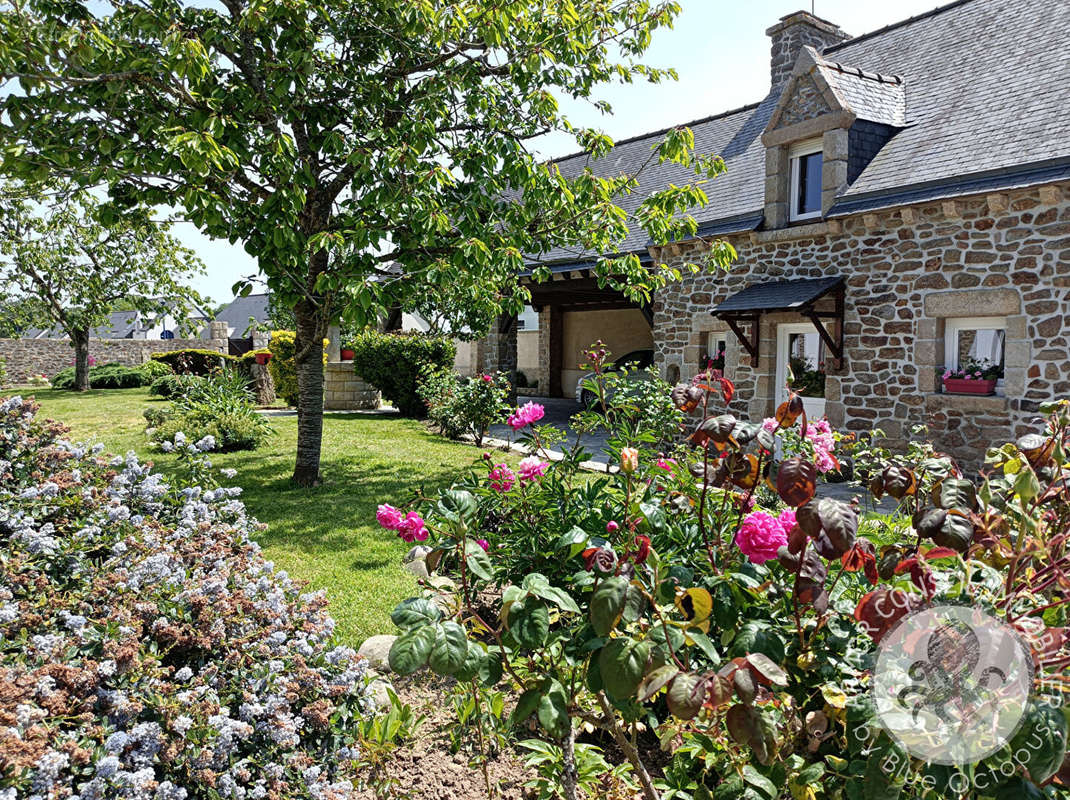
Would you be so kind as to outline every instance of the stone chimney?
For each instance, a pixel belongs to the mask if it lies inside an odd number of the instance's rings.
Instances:
[[[771,89],[781,88],[789,79],[798,56],[804,46],[813,46],[819,53],[824,49],[850,38],[847,34],[836,25],[804,11],[798,11],[784,17],[775,25],[769,28],[766,33],[771,39]]]

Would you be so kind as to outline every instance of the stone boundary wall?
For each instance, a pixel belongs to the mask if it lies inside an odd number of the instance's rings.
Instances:
[[[324,369],[324,410],[354,410],[377,409],[381,403],[381,392],[357,375],[352,361],[327,362]]]
[[[733,407],[755,420],[773,414],[777,323],[805,321],[799,314],[763,314],[760,327],[761,355],[756,369],[725,324],[711,315],[711,309],[731,294],[758,282],[835,275],[847,277],[844,369],[827,371],[826,412],[834,427],[855,431],[882,428],[893,448],[907,445],[913,425],[926,424],[937,446],[956,457],[967,471],[980,467],[986,447],[1035,429],[1038,405],[1047,398],[1070,397],[1070,184],[1060,184],[940,201],[867,213],[819,224],[725,237],[737,248],[739,257],[728,272],[691,275],[661,291],[654,304],[656,361],[663,375],[678,370],[683,379],[694,375],[710,331],[728,334],[726,375],[737,384]],[[942,365],[945,318],[999,315],[1007,319],[1004,396],[978,398],[941,394],[936,369]],[[671,265],[701,258],[707,245],[699,241],[667,246],[660,254]]]
[[[73,365],[75,356],[73,347],[68,339],[0,339],[0,359],[6,359],[7,383],[23,383],[33,374],[43,374],[50,379],[61,370]],[[168,340],[150,339],[91,339],[89,352],[96,364],[115,362],[129,366],[139,365],[149,360],[152,353],[191,348],[213,350],[223,353],[227,353],[227,340],[191,338],[177,339]]]

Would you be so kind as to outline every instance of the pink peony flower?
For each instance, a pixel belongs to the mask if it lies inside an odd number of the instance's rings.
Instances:
[[[508,492],[516,482],[516,475],[505,463],[500,463],[495,465],[489,474],[490,485],[495,491],[502,492]]]
[[[514,431],[518,430],[543,418],[545,413],[544,407],[533,402],[529,402],[520,407],[507,418],[507,423]]]
[[[376,517],[379,524],[383,527],[390,530],[397,530],[403,525],[403,518],[401,512],[386,503],[378,506]]]
[[[493,377],[491,375],[487,374],[482,374],[481,378],[483,382],[489,383],[493,381]]]
[[[767,513],[761,510],[752,512],[745,517],[742,524],[735,537],[735,543],[752,563],[761,564],[776,557],[778,548],[787,544],[787,534],[779,520]]]
[[[489,542],[485,539],[477,539],[476,542],[484,551],[489,551]]]
[[[422,518],[415,512],[409,512],[398,529],[398,534],[405,542],[410,543],[417,541],[425,541],[428,537],[429,533]]]
[[[523,459],[520,463],[518,468],[519,476],[522,481],[533,481],[542,476],[550,463],[541,460],[536,456],[530,456]]]
[[[671,474],[673,471],[676,463],[675,459],[669,458],[670,459],[659,458],[656,464],[657,467]]]
[[[765,418],[762,423],[762,428],[770,432],[775,432],[778,427],[778,421],[774,418]]]
[[[606,525],[606,531],[611,534],[617,532],[621,526],[615,521],[610,520]]]

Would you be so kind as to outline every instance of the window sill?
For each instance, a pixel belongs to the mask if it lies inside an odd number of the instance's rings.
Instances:
[[[980,413],[998,413],[1008,411],[1008,398],[1003,395],[980,395],[941,393],[925,394],[925,409],[928,414],[937,411],[953,409],[957,411],[964,411]]]

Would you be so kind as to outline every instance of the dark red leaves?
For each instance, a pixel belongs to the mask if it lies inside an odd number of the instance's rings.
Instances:
[[[864,631],[877,643],[907,614],[925,605],[925,598],[918,594],[905,592],[898,589],[878,588],[865,595],[857,605],[854,616]]]

